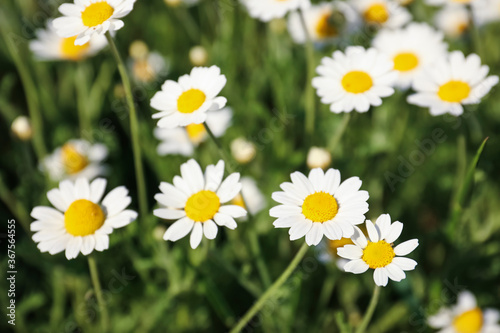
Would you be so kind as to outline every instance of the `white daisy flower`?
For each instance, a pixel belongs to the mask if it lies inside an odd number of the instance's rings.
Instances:
[[[384,29],[379,32],[372,42],[372,46],[388,56],[394,61],[394,70],[399,71],[399,76],[396,85],[402,89],[406,89],[410,87],[414,77],[421,72],[423,68],[435,62],[436,60],[446,56],[448,46],[443,40],[444,36],[442,33],[435,30],[426,23],[411,23],[407,27],[396,30],[392,30]]]
[[[450,37],[456,38],[462,35],[465,31],[469,29],[470,25],[470,16],[468,10],[464,6],[454,5],[450,5],[444,7],[439,11],[435,14],[434,20],[436,27]]]
[[[244,208],[253,215],[257,214],[265,208],[266,204],[266,200],[262,193],[258,187],[256,181],[252,178],[247,176],[241,178],[242,187],[241,191],[231,202],[232,204],[237,205]]]
[[[498,324],[500,317],[500,312],[495,309],[482,309],[478,307],[475,296],[470,291],[461,291],[458,295],[457,305],[451,308],[442,307],[437,314],[428,318],[429,326],[436,329],[440,329],[438,333],[460,333],[464,332],[485,333],[500,333],[500,325]]]
[[[123,186],[117,187],[107,194],[101,202],[106,186],[106,180],[101,178],[95,179],[91,184],[84,178],[79,178],[74,182],[67,180],[61,181],[58,188],[50,190],[47,194],[47,198],[54,207],[38,206],[32,210],[31,216],[37,220],[30,224],[30,230],[35,232],[32,237],[42,252],[48,252],[53,255],[65,250],[66,259],[76,258],[80,252],[84,255],[90,254],[93,250],[100,251],[106,250],[109,246],[109,235],[114,229],[124,227],[136,219],[138,214],[134,211],[125,209],[131,202],[127,189]]]
[[[285,182],[280,185],[284,192],[273,192],[272,199],[281,204],[270,209],[270,216],[278,218],[273,224],[276,228],[289,228],[290,240],[295,240],[305,236],[307,245],[318,245],[324,235],[329,239],[333,240],[352,236],[354,232],[354,225],[362,223],[365,219],[364,215],[368,210],[368,192],[359,190],[363,182],[357,177],[352,177],[341,183],[340,171],[330,168],[326,173],[320,168],[311,169],[308,177],[299,172],[291,173],[291,182]]]
[[[472,2],[473,15],[475,20],[475,23],[480,26],[484,25],[491,22],[496,22],[500,20],[500,0],[477,0]]]
[[[313,5],[304,11],[304,17],[307,29],[307,36],[304,30],[300,15],[298,12],[291,13],[288,19],[288,28],[292,38],[296,43],[301,44],[305,43],[308,35],[313,42],[322,43],[329,42],[346,34],[359,27],[360,20],[358,15],[352,7],[346,3],[342,2],[323,2],[317,5]]]
[[[163,236],[164,240],[176,241],[184,237],[191,232],[190,244],[193,249],[197,248],[201,241],[204,234],[207,239],[215,239],[218,230],[217,225],[226,227],[230,229],[235,229],[237,225],[234,219],[247,215],[246,210],[240,206],[228,204],[240,192],[242,185],[239,181],[240,173],[232,173],[223,182],[224,164],[222,160],[215,165],[208,165],[204,174],[199,164],[192,159],[181,165],[181,176],[174,176],[172,184],[164,182],[160,184],[161,193],[154,196],[162,208],[154,210],[154,215],[162,219],[177,220],[167,230]]]
[[[107,39],[103,36],[96,36],[90,39],[90,41],[82,45],[75,45],[75,41],[76,37],[60,37],[56,32],[52,22],[48,22],[46,30],[39,29],[36,32],[37,39],[30,41],[29,48],[39,60],[61,60],[78,61],[86,58],[95,55],[107,45]]]
[[[405,8],[399,5],[398,2],[391,0],[355,0],[353,3],[356,8],[367,24],[387,28],[394,29],[399,28],[411,21],[412,17],[409,11]]]
[[[104,175],[108,169],[102,163],[108,155],[108,151],[105,145],[101,144],[92,144],[85,140],[78,139],[76,140],[70,140],[61,147],[57,148],[52,154],[44,158],[40,166],[43,172],[47,172],[52,180],[57,181],[64,179],[70,179],[74,180],[78,178],[84,178],[91,180],[100,175]]]
[[[226,84],[226,77],[220,74],[220,68],[216,66],[208,67],[196,67],[192,69],[190,74],[181,76],[177,82],[168,79],[163,85],[160,91],[155,94],[151,101],[151,107],[159,111],[151,116],[155,119],[161,118],[158,122],[158,127],[163,128],[174,128],[178,126],[186,126],[190,124],[201,124],[207,119],[207,111],[213,111],[221,109],[225,106],[227,101],[225,97],[217,96]]]
[[[453,51],[446,57],[437,61],[434,65],[429,67],[420,75],[416,77],[413,83],[413,88],[418,93],[408,96],[408,102],[422,107],[429,107],[431,115],[437,116],[447,113],[457,116],[463,114],[463,105],[474,104],[478,104],[481,100],[499,80],[498,76],[487,76],[489,71],[489,67],[485,65],[481,65],[481,60],[478,55],[474,54],[464,57],[463,53],[459,51]]]
[[[418,240],[414,239],[404,242],[393,248],[393,244],[401,234],[403,227],[401,222],[396,221],[391,224],[391,217],[387,214],[383,214],[377,219],[375,224],[368,220],[366,222],[366,228],[369,238],[368,240],[360,229],[356,226],[354,234],[351,238],[355,245],[347,245],[337,250],[338,255],[342,257],[350,260],[344,267],[345,271],[357,274],[365,273],[369,268],[374,269],[374,280],[377,286],[386,286],[389,278],[394,281],[398,282],[406,277],[404,271],[413,270],[418,263],[411,259],[403,257],[412,252],[418,245]]]
[[[135,0],[74,0],[74,4],[62,4],[59,8],[59,12],[65,16],[55,19],[53,23],[57,33],[62,37],[71,37],[76,36],[75,45],[83,45],[90,41],[91,37],[97,35],[103,35],[108,31],[113,32],[122,28],[125,24],[120,19],[127,15],[132,11]]]
[[[398,73],[393,69],[394,65],[391,59],[386,55],[372,48],[366,50],[360,46],[351,46],[346,48],[345,53],[338,51],[334,52],[332,58],[328,57],[322,58],[321,65],[316,68],[316,72],[321,76],[313,78],[312,84],[317,90],[317,95],[321,98],[321,102],[325,104],[330,104],[330,110],[335,113],[348,112],[355,110],[359,112],[365,112],[369,110],[370,105],[377,106],[382,104],[381,97],[387,97],[394,93],[392,86],[397,79]]]
[[[190,124],[185,127],[177,127],[172,129],[155,127],[154,136],[161,141],[157,148],[157,153],[161,156],[173,154],[179,154],[185,156],[192,156],[194,152],[194,148],[197,147],[200,143],[205,141],[208,136],[204,124]],[[222,136],[230,125],[232,118],[232,109],[227,107],[220,110],[207,112],[207,116],[206,123],[215,136],[218,137]]]
[[[241,0],[246,7],[251,17],[267,22],[273,19],[279,18],[283,18],[289,11],[300,9],[307,9],[310,5],[310,0]]]

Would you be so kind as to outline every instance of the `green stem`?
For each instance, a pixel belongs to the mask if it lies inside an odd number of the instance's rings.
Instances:
[[[2,200],[9,210],[14,214],[16,218],[20,223],[22,227],[28,235],[30,232],[30,225],[31,221],[30,217],[22,203],[16,199],[16,198],[13,194],[8,188],[4,182],[2,173],[0,176],[0,200]]]
[[[109,319],[107,309],[104,302],[101,285],[100,284],[96,262],[93,255],[88,256],[88,261],[91,278],[94,289],[96,296],[100,312],[102,331],[104,333],[108,331],[109,323]]]
[[[373,291],[372,297],[371,299],[367,310],[360,325],[355,332],[356,333],[364,333],[371,319],[379,299],[381,287],[376,285]]]
[[[351,118],[351,113],[345,113],[342,122],[337,129],[336,128],[335,134],[332,138],[329,143],[329,150],[332,152],[336,149],[339,144],[342,137],[346,130]]]
[[[220,155],[225,162],[225,164],[227,171],[232,172],[233,170],[232,163],[232,159],[230,159],[230,156],[222,146],[220,142],[215,136],[205,121],[203,124],[208,134],[217,147]]]
[[[300,18],[303,29],[306,36],[306,48],[307,70],[307,76],[305,98],[305,107],[306,111],[305,128],[306,132],[312,139],[314,131],[315,125],[315,99],[314,90],[311,82],[314,76],[315,71],[315,67],[314,50],[313,44],[308,32],[303,10],[299,10]]]
[[[88,95],[87,82],[85,74],[86,71],[83,63],[79,63],[76,70],[76,85],[77,105],[79,121],[80,129],[80,137],[86,138],[86,134],[91,133],[91,119],[90,119]]]
[[[141,148],[139,138],[139,128],[136,109],[132,93],[130,80],[124,63],[112,38],[109,32],[106,32],[106,36],[114,57],[117,63],[117,65],[123,84],[130,113],[130,130],[131,134],[136,178],[139,201],[139,210],[140,214],[144,219],[147,215],[147,204],[146,187],[143,168],[143,164],[141,154]]]
[[[479,32],[479,29],[474,19],[473,10],[470,4],[466,5],[469,16],[469,20],[470,24],[469,31],[469,36],[471,41],[472,47],[480,58],[484,60],[482,56],[482,49],[481,36]]]
[[[236,333],[241,331],[253,317],[265,304],[268,299],[274,295],[289,277],[298,265],[306,253],[308,249],[308,245],[304,243],[283,273],[281,275],[266,291],[254,304],[238,322],[235,326],[229,333]]]

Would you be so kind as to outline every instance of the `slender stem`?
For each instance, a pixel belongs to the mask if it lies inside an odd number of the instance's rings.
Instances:
[[[136,178],[139,201],[139,210],[143,219],[147,216],[147,204],[146,187],[143,168],[143,164],[141,154],[141,148],[139,138],[139,128],[136,109],[132,93],[130,80],[124,63],[109,32],[106,32],[106,36],[114,57],[117,63],[118,68],[123,84],[130,113],[130,130],[131,134]]]
[[[265,304],[268,299],[274,295],[289,277],[295,269],[302,259],[308,250],[308,246],[305,242],[290,263],[283,273],[281,275],[266,291],[254,304],[238,322],[230,332],[231,333],[236,333],[241,331],[253,317]]]
[[[109,319],[107,309],[104,302],[101,285],[100,284],[96,262],[93,256],[88,256],[88,261],[91,278],[94,289],[96,296],[100,312],[102,331],[103,333],[108,331],[109,323]]]
[[[346,113],[343,118],[342,122],[337,129],[336,128],[335,134],[332,138],[329,143],[329,149],[332,153],[334,151],[333,150],[337,149],[337,147],[350,121],[351,117],[351,113]]]
[[[369,304],[368,308],[359,327],[357,329],[355,333],[364,333],[371,319],[379,299],[380,291],[381,287],[376,285],[373,291],[372,297]]]
[[[256,261],[257,269],[262,281],[265,288],[268,288],[271,284],[271,280],[268,268],[263,258],[259,243],[258,236],[255,230],[249,230],[250,245],[250,249]]]
[[[203,122],[204,126],[208,134],[217,147],[220,155],[225,162],[226,166],[226,169],[231,173],[233,169],[232,164],[232,158],[231,160],[229,156],[230,156],[222,146],[220,142],[215,136],[209,127],[206,122]]]
[[[8,188],[3,179],[3,175],[0,173],[0,199],[15,216],[20,223],[25,232],[29,234],[31,220],[24,206],[21,202],[17,200],[15,196]]]
[[[469,3],[466,7],[469,15],[469,20],[470,24],[469,31],[469,36],[471,40],[472,47],[475,51],[480,57],[482,59],[483,52],[482,51],[481,35],[480,35],[478,26],[477,25],[474,18],[472,6]]]
[[[86,80],[84,64],[82,63],[78,63],[76,71],[76,85],[77,105],[79,121],[80,129],[80,137],[84,137],[85,133],[90,133],[91,127],[91,122],[89,110],[87,80]]]
[[[306,117],[305,124],[305,129],[307,134],[312,138],[314,132],[315,124],[315,99],[313,87],[311,82],[314,75],[315,68],[314,49],[312,41],[309,35],[307,27],[303,10],[299,10],[300,18],[301,23],[306,37],[306,47],[307,69],[307,76],[305,98]]]

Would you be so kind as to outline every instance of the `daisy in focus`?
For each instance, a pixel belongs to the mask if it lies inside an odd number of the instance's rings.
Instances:
[[[425,67],[446,56],[448,46],[443,40],[443,34],[435,30],[425,23],[411,23],[407,27],[396,30],[391,30],[385,29],[380,31],[373,40],[372,46],[392,59],[394,63],[394,68],[399,74],[396,85],[400,88],[405,89],[409,88],[415,76],[419,74]]]
[[[177,154],[185,156],[192,156],[196,147],[207,139],[208,134],[203,124],[190,124],[185,127],[178,127],[171,129],[155,127],[154,136],[161,141],[157,148],[157,153],[161,156],[173,154]],[[224,134],[231,123],[232,117],[232,109],[227,107],[220,110],[207,112],[207,116],[206,123],[216,137],[220,137]]]
[[[67,260],[76,258],[80,252],[84,255],[88,255],[93,251],[103,251],[109,248],[109,236],[114,229],[123,227],[129,224],[137,218],[137,212],[125,208],[131,203],[131,199],[128,195],[128,190],[123,186],[117,187],[107,194],[101,202],[106,186],[106,180],[101,178],[95,179],[91,184],[84,178],[79,178],[74,182],[67,180],[61,181],[58,188],[50,190],[47,194],[47,198],[54,207],[38,206],[32,210],[31,216],[37,220],[30,224],[30,230],[34,232],[33,238],[41,252],[48,252],[53,255],[65,251]]]
[[[300,15],[298,12],[291,13],[288,19],[288,29],[292,38],[296,43],[301,44],[305,43],[308,35],[313,42],[322,43],[330,42],[337,38],[346,34],[358,27],[360,22],[358,15],[351,6],[343,2],[335,2],[331,3],[323,2],[312,6],[304,11],[304,18],[307,29],[307,35],[304,30]]]
[[[283,18],[288,12],[299,9],[307,9],[310,5],[310,0],[242,0],[248,11],[250,16],[265,22],[278,18]]]
[[[461,36],[469,29],[470,25],[470,16],[467,9],[463,6],[457,5],[450,5],[446,6],[437,12],[434,18],[435,25],[438,29],[442,31],[449,37],[456,38]]]
[[[54,28],[59,36],[64,37],[75,37],[75,45],[83,45],[90,41],[91,37],[96,36],[103,35],[108,31],[113,32],[122,28],[125,24],[120,19],[127,15],[132,11],[135,0],[75,0],[74,4],[62,4],[59,8],[59,12],[65,16],[57,18],[53,21]]]
[[[376,220],[375,224],[368,220],[366,222],[366,228],[369,238],[368,240],[359,228],[355,227],[355,232],[351,239],[355,245],[347,245],[337,250],[339,256],[350,260],[344,267],[344,271],[359,274],[366,272],[369,268],[374,269],[374,273],[373,278],[377,286],[386,286],[389,278],[394,281],[398,282],[406,277],[404,271],[413,270],[418,263],[411,259],[403,257],[412,252],[418,245],[418,240],[414,239],[404,242],[394,247],[393,244],[398,238],[403,230],[403,223],[396,221],[392,223],[389,214],[383,214]]]
[[[463,105],[476,104],[480,103],[481,99],[497,84],[499,80],[498,76],[492,75],[488,77],[489,67],[485,65],[481,65],[481,60],[478,55],[474,54],[465,57],[463,53],[459,51],[452,51],[449,56],[438,61],[432,66],[427,68],[423,73],[415,78],[413,85],[416,94],[410,95],[407,99],[409,103],[424,107],[428,107],[431,114],[435,116],[447,113],[457,116],[463,114]]]
[[[412,17],[408,10],[405,8],[400,6],[396,1],[390,0],[355,0],[353,3],[355,7],[363,18],[366,24],[379,27],[393,29],[399,28],[411,21]]]
[[[37,39],[30,41],[29,48],[39,60],[59,60],[78,61],[92,56],[96,54],[106,46],[107,42],[105,36],[97,36],[92,38],[86,43],[82,45],[75,45],[75,41],[76,37],[70,37],[64,38],[59,36],[56,32],[51,22],[48,22],[46,30],[40,29],[36,31]]]
[[[239,173],[232,173],[223,181],[224,163],[221,159],[216,165],[208,165],[204,174],[201,168],[195,160],[192,159],[181,165],[181,176],[174,176],[172,184],[165,182],[160,183],[161,193],[156,194],[155,198],[162,208],[153,210],[154,215],[162,219],[177,220],[166,231],[163,237],[164,240],[177,241],[190,233],[190,244],[193,249],[198,247],[204,235],[208,239],[214,239],[218,231],[218,226],[224,226],[230,229],[235,229],[237,225],[234,219],[248,214],[245,209],[237,205],[229,204],[238,194],[242,187]]]
[[[190,74],[181,76],[177,81],[167,80],[162,86],[160,91],[155,94],[151,100],[151,107],[159,111],[152,115],[153,119],[159,119],[158,123],[158,127],[171,129],[180,126],[186,126],[190,124],[202,124],[207,118],[207,111],[213,111],[221,109],[225,106],[227,101],[225,97],[217,96],[226,84],[226,77],[220,73],[220,68],[216,66],[209,67],[196,67],[192,69]]]
[[[351,46],[346,48],[346,52],[334,51],[332,58],[328,57],[322,58],[321,65],[316,68],[316,72],[321,76],[313,78],[312,84],[317,90],[317,95],[321,98],[321,102],[325,104],[330,104],[330,110],[335,113],[348,112],[355,110],[359,112],[367,112],[371,105],[378,106],[382,104],[382,97],[388,97],[394,93],[393,87],[398,77],[398,72],[394,70],[394,63],[389,57],[373,48],[368,49],[358,46]]]
[[[264,209],[266,205],[266,200],[259,188],[258,188],[257,183],[253,178],[249,177],[242,177],[241,180],[242,187],[241,191],[231,202],[232,204],[240,206],[247,210],[250,214],[254,215],[258,213]]]
[[[439,329],[440,333],[499,333],[500,331],[500,325],[498,324],[500,317],[500,311],[493,309],[482,309],[478,307],[475,296],[470,291],[463,291],[458,294],[457,304],[450,308],[441,308],[437,314],[428,318],[428,323],[432,328]]]
[[[90,180],[107,172],[107,167],[101,163],[108,157],[108,150],[106,146],[102,144],[92,144],[85,140],[75,139],[67,142],[63,146],[58,148],[41,162],[41,169],[49,174],[50,178],[54,181],[59,181],[63,179],[69,179],[84,178]]]
[[[272,224],[277,228],[289,228],[290,240],[295,240],[305,236],[306,243],[311,246],[319,244],[322,239],[323,235],[332,240],[337,240],[343,237],[351,237],[354,232],[354,225],[362,223],[365,219],[364,215],[368,210],[368,192],[359,190],[363,182],[357,177],[352,177],[342,182],[339,170],[330,168],[325,172],[319,168],[311,170],[308,177],[297,171],[291,174],[291,182],[285,182],[279,186],[284,190],[272,193],[272,199],[281,204],[270,209],[270,216],[278,219]]]

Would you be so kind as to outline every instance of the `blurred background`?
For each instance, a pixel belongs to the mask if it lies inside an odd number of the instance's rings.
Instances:
[[[109,251],[95,253],[113,332],[226,332],[286,267],[304,240],[290,241],[286,229],[274,229],[267,210],[274,205],[270,194],[295,171],[308,172],[307,154],[312,146],[323,147],[329,156],[323,164],[340,170],[343,178],[359,176],[370,195],[367,218],[374,219],[384,212],[405,225],[401,240],[419,238],[420,245],[411,256],[419,264],[401,283],[390,282],[383,292],[368,332],[433,332],[427,327],[426,317],[454,301],[459,290],[468,289],[476,295],[480,306],[500,308],[500,96],[496,87],[478,106],[468,107],[462,116],[431,116],[428,111],[406,103],[407,92],[399,91],[365,114],[335,115],[317,100],[316,127],[310,135],[304,131],[304,92],[308,84],[305,46],[292,43],[285,18],[266,24],[251,18],[242,4],[232,0],[202,0],[198,2],[178,0],[141,0],[124,20],[126,26],[116,33],[116,42],[134,80],[134,94],[139,113],[141,145],[143,149],[150,214],[111,234]],[[126,103],[116,65],[108,48],[83,61],[38,61],[28,47],[37,29],[45,28],[47,20],[58,17],[57,8],[62,1],[36,0],[3,0],[1,5],[0,78],[0,184],[1,252],[6,253],[6,220],[16,218],[16,326],[0,321],[1,332],[99,332],[98,313],[86,260],[82,255],[70,262],[62,255],[41,254],[31,238],[29,213],[34,206],[49,204],[45,193],[58,184],[41,170],[37,152],[50,153],[73,138],[106,145],[109,153],[106,159],[108,189],[124,184],[131,192],[133,210],[138,208]],[[170,182],[188,157],[177,155],[159,156],[153,131],[156,125],[148,102],[166,79],[176,80],[195,66],[216,64],[228,78],[223,93],[233,111],[231,125],[220,139],[226,150],[233,148],[234,170],[254,179],[265,200],[265,207],[248,221],[240,221],[237,230],[220,229],[217,238],[192,251],[187,238],[171,244],[160,239],[170,223],[152,216],[160,181]],[[246,330],[260,332],[338,332],[335,319],[340,311],[350,323],[358,323],[368,304],[373,285],[372,274],[354,275],[339,271],[335,251],[327,242],[310,250],[297,271]],[[481,58],[493,74],[500,74],[500,22],[477,27],[465,27],[459,35],[446,37],[451,50],[461,50],[466,54],[476,52],[479,40]],[[316,66],[321,58],[350,44],[368,47],[377,30],[363,26],[339,42],[314,48]],[[474,155],[485,138],[489,137],[473,175],[473,184],[463,200],[463,208],[452,214]],[[193,156],[204,167],[221,159],[216,147],[209,139],[197,146]],[[43,132],[31,133],[12,125],[17,116],[30,116],[29,110],[39,110]],[[406,5],[415,21],[433,23],[437,9],[416,0]],[[7,309],[6,255],[1,255],[0,307]],[[238,156],[242,148],[233,142],[240,137],[248,141],[249,153]],[[89,115],[87,125],[78,118],[82,112]]]

